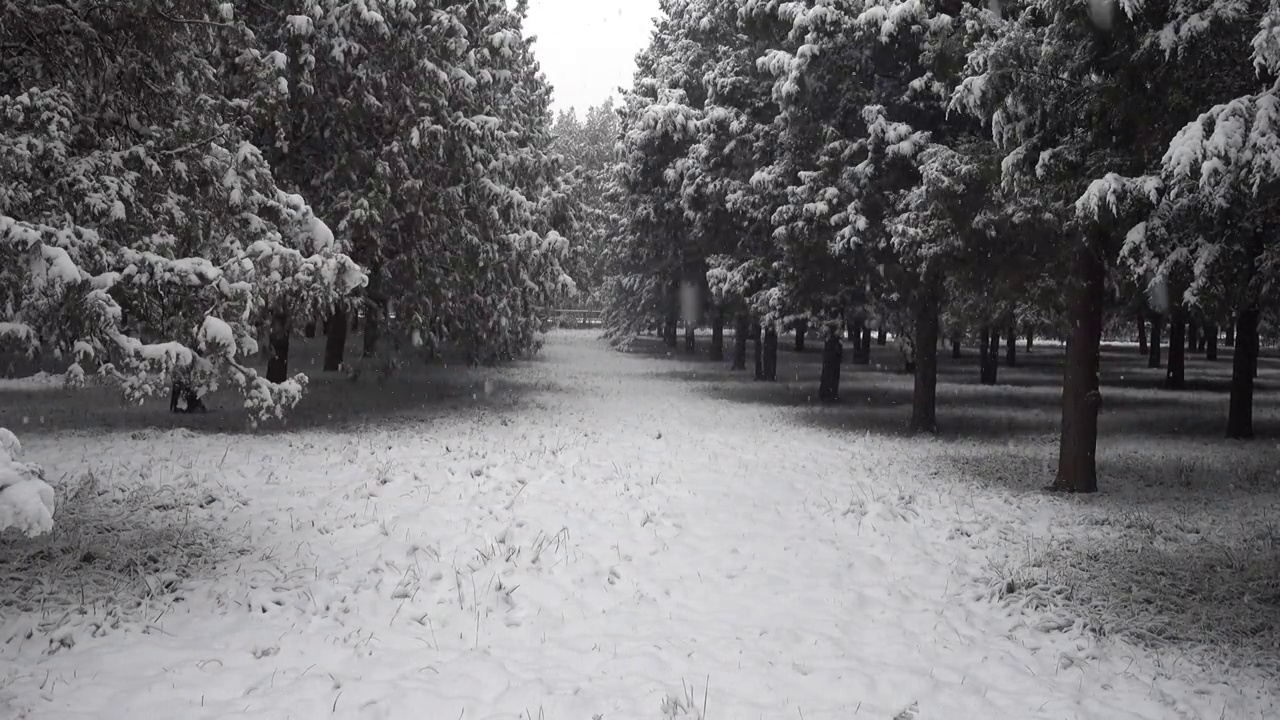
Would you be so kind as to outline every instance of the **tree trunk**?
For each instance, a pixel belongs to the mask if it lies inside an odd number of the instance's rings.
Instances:
[[[685,333],[685,352],[689,354],[694,354],[696,350],[696,328],[692,323],[686,324]]]
[[[1179,390],[1185,387],[1185,355],[1187,344],[1185,336],[1186,324],[1180,310],[1174,309],[1171,314],[1169,325],[1169,353],[1164,388],[1171,390]]]
[[[796,322],[795,331],[794,348],[796,352],[804,352],[806,336],[808,329],[808,318],[801,318]]]
[[[763,364],[763,379],[770,381],[777,381],[778,334],[776,324],[770,323],[769,327],[764,332]]]
[[[368,308],[365,315],[362,339],[362,358],[372,358],[376,356],[378,344],[380,340],[382,322],[380,308]]]
[[[936,393],[938,357],[940,288],[938,278],[929,278],[916,308],[915,319],[915,359],[912,410],[909,426],[909,433],[937,433],[936,408]],[[953,339],[953,353],[958,353],[959,339]]]
[[[348,324],[345,306],[338,304],[328,322],[329,331],[326,338],[323,371],[332,372],[339,370],[344,358]]]
[[[1253,437],[1252,413],[1255,369],[1257,365],[1256,349],[1257,345],[1253,340],[1257,335],[1259,312],[1257,306],[1250,306],[1240,310],[1237,316],[1234,338],[1238,339],[1233,359],[1229,409],[1227,424],[1227,437],[1234,439],[1248,439]]]
[[[980,348],[979,367],[980,383],[984,385],[990,385],[995,383],[992,366],[995,362],[992,352],[993,343],[991,330],[989,326],[985,325],[981,328],[979,340]]]
[[[1137,319],[1137,328],[1138,350],[1139,355],[1144,356],[1149,355],[1146,327],[1146,320],[1140,314]]]
[[[754,368],[754,376],[756,380],[761,380],[765,379],[762,337],[762,325],[755,321],[752,325],[751,332],[753,344]]]
[[[1006,339],[1006,366],[1011,368],[1016,367],[1017,359],[1017,337],[1016,327],[1012,325],[1008,328]]]
[[[288,365],[290,332],[288,313],[283,309],[277,309],[272,313],[269,334],[270,356],[267,367],[266,378],[269,382],[280,383],[288,380]]]
[[[863,349],[863,342],[866,331],[865,324],[862,320],[858,320],[849,324],[849,337],[852,347],[852,364],[869,364],[869,355],[864,354]]]
[[[1211,326],[1206,326],[1204,338],[1205,342],[1205,355],[1207,360],[1215,362],[1218,358],[1219,329],[1216,324]]]
[[[826,330],[827,334],[824,344],[819,396],[820,401],[830,403],[839,402],[839,382],[843,351],[839,330],[835,327],[831,327]]]
[[[710,359],[714,361],[722,361],[724,358],[724,341],[723,337],[724,319],[724,312],[722,308],[718,308],[714,313],[712,319],[712,335],[710,353]]]
[[[662,330],[664,343],[667,347],[674,348],[678,345],[678,313],[675,311],[669,311],[665,319]]]
[[[1161,354],[1162,328],[1163,330],[1164,319],[1162,315],[1157,314],[1152,317],[1151,322],[1150,345],[1148,359],[1148,367],[1154,369],[1162,367]]]
[[[992,328],[989,338],[988,356],[989,364],[988,366],[989,378],[986,384],[993,385],[997,383],[998,379],[1000,334],[996,329]]]
[[[876,339],[876,344],[879,346],[887,346],[887,328],[882,324],[878,327]]]
[[[305,324],[304,329],[304,336],[310,339],[316,337],[317,327],[316,323],[312,321]]]
[[[1106,269],[1101,249],[1087,237],[1076,251],[1074,276],[1076,281],[1070,292],[1068,314],[1069,331],[1067,341],[1062,402],[1062,418],[1058,470],[1052,489],[1071,492],[1095,492],[1097,488],[1096,450],[1099,409],[1102,401],[1098,378],[1103,314],[1106,297]]]
[[[1186,349],[1192,352],[1198,351],[1199,343],[1199,326],[1193,321],[1189,321],[1186,326]]]
[[[1225,331],[1225,335],[1223,343],[1227,347],[1234,347],[1235,343],[1235,323],[1231,322],[1228,322]]]
[[[871,350],[873,339],[873,332],[869,326],[864,326],[861,341],[860,354],[861,352],[861,364],[870,364]]]
[[[735,323],[734,352],[731,370],[746,370],[747,345],[749,332],[749,319],[746,313],[738,313]]]
[[[1028,354],[1032,352],[1033,348],[1034,340],[1034,330],[1028,330],[1026,340],[1026,351]]]

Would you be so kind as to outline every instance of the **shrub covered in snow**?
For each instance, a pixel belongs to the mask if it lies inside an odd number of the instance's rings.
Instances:
[[[0,426],[0,532],[13,527],[31,537],[51,531],[56,502],[54,490],[44,481],[42,469],[37,465],[19,462],[21,447],[16,435]]]

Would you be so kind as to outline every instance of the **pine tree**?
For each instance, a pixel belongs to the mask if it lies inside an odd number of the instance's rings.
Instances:
[[[267,151],[274,136],[268,119],[281,114],[293,89],[282,71],[283,56],[261,44],[228,3],[124,1],[105,5],[76,1],[10,4],[0,29],[0,215],[0,343],[32,354],[45,351],[75,359],[66,376],[72,384],[83,382],[90,364],[133,403],[180,382],[196,397],[227,379],[241,390],[253,420],[278,416],[298,402],[307,379],[302,375],[272,383],[240,361],[257,351],[257,326],[272,312],[284,312],[304,322],[324,315],[346,295],[367,283],[365,273],[337,249],[333,234],[301,196],[284,190]]]

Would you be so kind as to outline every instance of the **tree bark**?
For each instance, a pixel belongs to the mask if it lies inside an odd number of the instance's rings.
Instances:
[[[1032,352],[1033,348],[1034,340],[1034,330],[1028,330],[1026,340],[1026,351],[1028,354]]]
[[[765,378],[762,336],[763,329],[759,322],[753,322],[751,330],[753,345],[754,367],[754,376],[756,380],[762,380]]]
[[[1062,402],[1062,416],[1058,470],[1052,489],[1071,492],[1095,492],[1097,488],[1096,450],[1099,409],[1102,401],[1098,378],[1103,314],[1106,297],[1106,268],[1101,249],[1094,239],[1086,237],[1076,251],[1074,276],[1076,281],[1070,291],[1068,314],[1069,331],[1067,341]]]
[[[1215,362],[1218,358],[1219,330],[1217,325],[1206,326],[1204,338],[1205,342],[1205,355],[1207,360]]]
[[[876,344],[879,346],[887,346],[887,328],[882,324],[877,328]]]
[[[1236,346],[1233,360],[1227,428],[1227,437],[1233,439],[1249,439],[1253,437],[1253,427],[1252,418],[1255,369],[1257,365],[1256,347],[1254,339],[1257,335],[1259,315],[1258,306],[1251,305],[1238,311],[1235,327]]]
[[[662,332],[664,343],[667,347],[674,348],[678,345],[678,313],[672,310],[668,314],[664,321]]]
[[[1139,315],[1137,319],[1137,328],[1138,350],[1139,355],[1145,356],[1149,355],[1146,327],[1146,321],[1144,317]]]
[[[951,340],[951,355],[952,359],[962,359],[962,349],[961,340],[957,337],[953,337]]]
[[[689,354],[695,353],[696,349],[696,327],[692,324],[686,324],[685,333],[685,352]]]
[[[712,317],[712,333],[710,353],[710,359],[714,361],[722,361],[724,358],[724,340],[723,336],[724,322],[724,312],[722,308],[717,308]]]
[[[316,323],[312,321],[305,324],[304,329],[304,336],[310,339],[316,337],[317,327]]]
[[[1161,352],[1162,331],[1164,322],[1163,316],[1158,314],[1154,314],[1151,321],[1150,344],[1148,358],[1148,368],[1155,369],[1162,367]]]
[[[763,379],[769,381],[777,381],[778,334],[777,329],[775,324],[771,323],[768,328],[764,331],[763,366]]]
[[[1195,352],[1199,347],[1199,326],[1193,321],[1188,321],[1186,327],[1186,345],[1188,351]]]
[[[917,304],[915,316],[915,360],[912,411],[908,431],[913,434],[924,433],[937,434],[936,407],[936,393],[939,337],[940,333],[939,318],[940,295],[939,278],[928,278],[923,293]],[[953,354],[959,351],[959,340],[953,338]]]
[[[747,345],[749,332],[749,319],[746,313],[738,313],[735,323],[734,352],[731,370],[746,370]]]
[[[1186,323],[1179,309],[1173,309],[1169,324],[1169,350],[1164,387],[1170,390],[1179,390],[1185,387],[1185,355],[1187,344],[1185,336],[1186,328]]]
[[[992,351],[993,346],[998,346],[998,335],[995,343],[992,342],[992,334],[990,326],[984,325],[981,329],[979,338],[980,350],[979,366],[980,384],[989,385],[995,384],[995,379],[996,374],[992,367],[996,361]]]
[[[1225,331],[1225,335],[1223,343],[1226,347],[1234,347],[1235,343],[1235,331],[1236,325],[1232,322],[1228,322]]]
[[[801,318],[796,322],[795,331],[794,347],[795,351],[801,353],[805,351],[805,346],[806,336],[808,329],[808,318]]]
[[[843,351],[839,330],[835,327],[829,327],[827,331],[827,335],[824,344],[819,396],[820,401],[827,403],[834,403],[839,401],[839,382]]]
[[[376,356],[378,343],[380,339],[382,326],[382,306],[374,304],[367,307],[364,320],[362,354],[362,358],[372,358]]]
[[[323,370],[327,372],[338,371],[344,359],[348,325],[345,307],[339,303],[328,321],[329,331],[326,338]]]
[[[865,323],[860,319],[849,324],[849,337],[852,347],[852,364],[856,364],[860,365],[869,363],[869,356],[863,352],[864,342],[866,331]]]
[[[269,335],[270,355],[267,366],[266,379],[273,383],[281,383],[288,379],[288,367],[290,331],[288,313],[282,308],[277,308],[271,315]]]
[[[861,341],[860,354],[861,352],[861,364],[870,364],[871,350],[873,339],[873,333],[870,327],[864,325]]]
[[[1015,326],[1010,325],[1007,332],[1006,341],[1006,366],[1011,368],[1016,367],[1017,361],[1017,334]]]

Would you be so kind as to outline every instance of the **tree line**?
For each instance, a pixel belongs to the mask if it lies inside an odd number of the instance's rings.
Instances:
[[[180,382],[195,397],[226,381],[238,386],[255,418],[277,417],[299,400],[306,376],[288,376],[289,337],[320,325],[329,332],[325,369],[341,365],[352,313],[364,314],[364,354],[371,356],[392,333],[431,353],[447,344],[464,348],[472,362],[490,363],[532,352],[552,307],[574,289],[575,237],[581,214],[558,155],[552,149],[550,91],[522,28],[527,2],[424,0],[412,3],[371,0],[119,0],[35,0],[4,5],[0,35],[0,350],[70,357],[72,382],[91,372],[120,387],[133,402]],[[263,376],[243,360],[262,345],[270,360]]]
[[[633,86],[623,93],[605,189],[588,202],[619,222],[607,232],[598,289],[610,339],[623,345],[651,326],[675,346],[682,288],[699,288],[704,301],[692,323],[712,326],[712,356],[722,358],[724,325],[735,326],[734,368],[746,368],[746,339],[754,337],[759,375],[774,379],[779,331],[817,332],[823,343],[822,400],[837,401],[844,337],[851,339],[853,360],[865,362],[875,332],[902,337],[914,384],[911,431],[936,433],[937,347],[976,337],[984,382],[994,382],[1001,339],[1012,354],[1021,336],[1039,330],[1067,339],[1057,490],[1095,491],[1100,344],[1107,321],[1151,334],[1150,353],[1168,336],[1167,386],[1181,387],[1185,347],[1217,342],[1222,327],[1234,346],[1228,436],[1251,437],[1253,388],[1261,335],[1275,324],[1274,280],[1280,205],[1273,200],[1280,174],[1280,5],[1270,0],[1186,0],[1172,3],[1059,0],[665,0],[649,46],[639,54]]]

